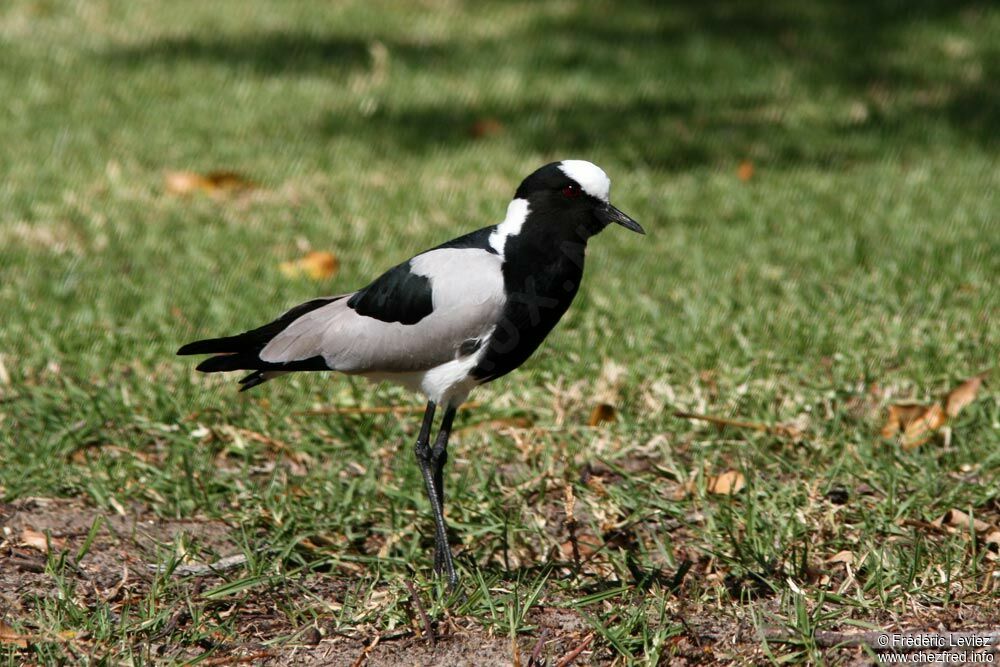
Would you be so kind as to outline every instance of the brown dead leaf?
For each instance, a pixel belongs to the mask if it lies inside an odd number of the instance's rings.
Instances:
[[[909,450],[927,442],[939,428],[945,424],[947,417],[940,404],[935,404],[930,406],[917,418],[907,424],[903,428],[903,435],[901,441],[903,448]]]
[[[734,495],[740,491],[745,487],[745,477],[741,472],[734,470],[729,470],[719,475],[709,477],[707,485],[707,492],[718,495]]]
[[[698,372],[699,381],[706,387],[709,397],[713,399],[717,398],[719,394],[719,389],[717,381],[717,373],[713,370],[703,370]]]
[[[314,280],[321,280],[329,278],[339,270],[339,261],[333,253],[325,251],[312,251],[297,260],[282,262],[279,266],[279,271],[288,278],[295,278],[305,275]]]
[[[184,312],[179,306],[173,305],[170,309],[170,313],[173,318],[183,323],[183,324],[191,326],[190,321],[185,317]]]
[[[941,517],[931,523],[940,526],[948,526],[960,529],[968,529],[970,522],[976,533],[984,533],[990,531],[993,527],[986,522],[979,519],[974,519],[966,513],[957,509],[950,509]]]
[[[593,409],[588,419],[587,426],[594,427],[602,423],[608,423],[615,422],[617,418],[616,410],[613,406],[606,403],[598,403]]]
[[[902,431],[901,445],[906,449],[912,449],[928,441],[934,433],[946,424],[949,418],[955,417],[967,406],[975,400],[987,373],[983,373],[967,380],[951,391],[941,403],[926,405],[914,403],[902,403],[890,405],[888,418],[881,431],[882,437],[891,438]]]
[[[50,545],[56,548],[61,548],[66,540],[54,538],[48,538],[45,534],[29,529],[23,529],[19,538],[22,545],[35,549],[44,553],[48,553],[50,549]]]
[[[495,136],[501,134],[504,130],[504,126],[497,118],[487,117],[476,120],[470,128],[470,134],[473,138],[480,139]]]
[[[737,170],[737,175],[740,181],[747,182],[754,176],[755,170],[753,163],[748,160],[744,160],[740,164]]]
[[[901,431],[905,429],[914,421],[926,413],[928,406],[914,403],[901,403],[889,405],[889,414],[886,422],[882,429],[881,434],[883,438],[891,438]]]
[[[165,186],[167,191],[172,194],[179,195],[187,195],[202,189],[207,185],[207,181],[199,174],[192,172],[181,171],[177,172],[171,171],[164,174]]]
[[[205,179],[209,185],[211,190],[217,192],[223,191],[230,192],[237,192],[252,189],[257,185],[246,177],[236,172],[230,171],[214,171],[205,175]]]
[[[855,558],[853,553],[847,550],[843,550],[826,559],[825,563],[832,564],[843,564],[847,566],[853,565]]]
[[[607,489],[601,477],[595,475],[588,478],[586,482],[587,487],[593,491],[597,496],[602,498],[607,497],[608,493]]]
[[[189,195],[199,191],[213,195],[237,193],[255,188],[256,184],[241,174],[231,171],[220,170],[204,174],[188,171],[167,171],[164,176],[166,190],[170,193],[176,195]]]
[[[949,418],[955,417],[967,406],[975,400],[982,385],[985,374],[981,374],[968,379],[950,392],[945,399],[945,412]]]
[[[27,648],[28,642],[31,637],[27,635],[20,634],[10,626],[2,620],[0,620],[0,645],[6,644],[16,646],[20,648]]]
[[[581,559],[585,559],[591,556],[599,550],[603,545],[603,541],[598,537],[588,531],[574,534],[574,536],[560,544],[560,554],[563,560],[568,561],[575,561],[577,556]]]

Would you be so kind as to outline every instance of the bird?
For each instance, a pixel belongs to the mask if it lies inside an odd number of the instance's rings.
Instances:
[[[251,372],[239,381],[243,392],[284,374],[305,371],[332,371],[395,383],[424,396],[426,404],[414,448],[434,522],[434,573],[447,577],[448,588],[454,589],[459,582],[447,536],[443,471],[448,459],[448,443],[457,410],[474,388],[502,377],[521,366],[540,345],[568,309],[581,285],[587,241],[612,223],[645,235],[639,223],[610,203],[610,180],[604,170],[587,160],[566,159],[540,167],[521,182],[500,223],[478,229],[420,253],[391,268],[357,291],[313,299],[294,307],[269,323],[236,335],[190,342],[179,349],[177,355],[214,355],[200,362],[195,369],[207,373],[241,370]],[[444,410],[436,436],[430,439],[437,409]]]

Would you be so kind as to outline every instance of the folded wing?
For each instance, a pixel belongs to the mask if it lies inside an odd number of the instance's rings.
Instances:
[[[480,348],[494,328],[505,303],[500,259],[495,253],[477,248],[442,247],[423,253],[383,274],[367,287],[352,294],[313,300],[293,309],[270,324],[237,336],[201,341],[184,346],[178,354],[220,354],[201,363],[197,369],[208,372],[244,369],[256,371],[243,380],[244,390],[285,372],[300,370],[334,370],[354,374],[402,373],[429,370]]]

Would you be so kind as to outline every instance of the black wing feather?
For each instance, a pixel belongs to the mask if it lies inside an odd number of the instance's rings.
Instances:
[[[291,309],[275,320],[263,326],[237,335],[197,341],[182,346],[178,351],[178,355],[212,354],[217,355],[204,360],[195,368],[199,371],[209,373],[239,370],[255,370],[241,381],[241,392],[267,381],[266,371],[296,371],[329,370],[323,358],[319,356],[283,363],[271,363],[262,361],[258,355],[271,339],[304,314],[342,298],[338,296],[310,300]]]
[[[263,326],[237,335],[196,341],[184,345],[177,351],[177,355],[216,354],[226,354],[256,352],[261,351],[271,339],[304,314],[344,297],[339,296],[314,299],[294,307],[275,320]]]
[[[428,278],[412,272],[411,259],[388,270],[369,285],[355,293],[348,302],[348,306],[361,315],[371,317],[384,322],[397,322],[408,325],[417,323],[433,311],[432,287]],[[489,244],[489,236],[497,228],[491,225],[469,233],[446,242],[428,251],[451,248],[478,248],[494,254],[498,252]]]
[[[387,271],[369,285],[353,295],[347,305],[361,315],[374,318],[384,322],[398,322],[409,325],[417,323],[433,311],[432,290],[430,281],[427,277],[414,273],[409,260]]]

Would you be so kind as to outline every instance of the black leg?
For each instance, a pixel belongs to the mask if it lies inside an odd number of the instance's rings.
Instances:
[[[456,408],[450,405],[445,410],[440,429],[431,452],[432,474],[438,502],[443,514],[445,502],[443,471],[448,459],[447,446],[456,412]],[[439,573],[446,569],[449,579],[449,583],[453,588],[458,579],[454,569],[451,552],[446,539],[443,549],[439,548],[435,549],[435,570]]]
[[[415,454],[424,480],[427,496],[430,503],[435,525],[435,571],[440,574],[442,569],[437,562],[441,559],[448,575],[449,587],[454,587],[457,582],[457,578],[448,545],[446,528],[440,496],[435,483],[435,474],[432,468],[434,456],[429,444],[429,434],[434,415],[435,407],[434,402],[428,402],[420,432],[415,448]],[[448,425],[450,431],[450,419]]]
[[[415,446],[414,451],[417,461],[424,479],[427,492],[429,496],[433,495],[436,497],[428,483],[430,472],[431,451],[430,442],[430,434],[436,407],[434,403],[429,401],[426,407],[421,426]],[[433,498],[431,498],[432,510],[434,505]]]

